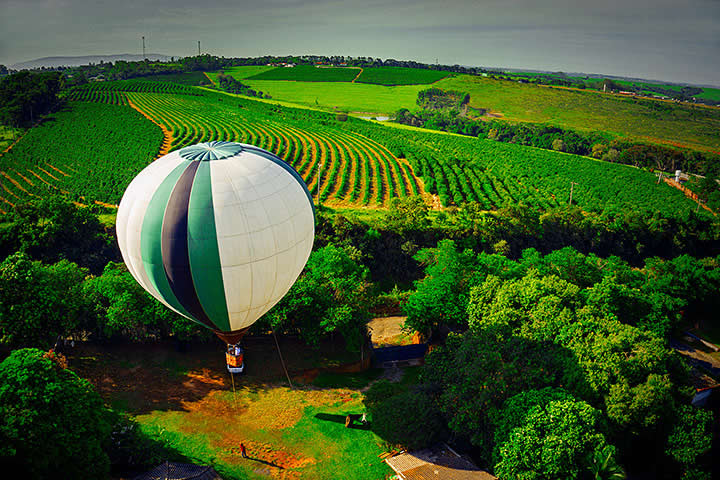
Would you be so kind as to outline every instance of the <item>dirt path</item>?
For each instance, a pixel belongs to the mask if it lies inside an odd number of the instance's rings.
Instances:
[[[173,139],[172,132],[168,129],[162,124],[157,121],[138,107],[128,98],[127,99],[128,105],[137,111],[146,118],[161,128],[164,138],[159,152],[156,158],[163,156],[169,153],[170,149]]]
[[[360,68],[360,71],[352,81],[351,83],[356,83],[356,81],[360,76],[363,72],[363,68]]]

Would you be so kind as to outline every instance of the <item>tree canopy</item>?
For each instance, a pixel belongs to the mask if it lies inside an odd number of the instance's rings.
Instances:
[[[88,381],[80,378],[64,366],[62,358],[36,349],[24,349],[15,351],[0,364],[0,462],[20,477],[36,479],[58,478],[63,479],[105,479],[109,473],[109,460],[102,447],[107,443],[111,429],[110,417],[100,397]]]

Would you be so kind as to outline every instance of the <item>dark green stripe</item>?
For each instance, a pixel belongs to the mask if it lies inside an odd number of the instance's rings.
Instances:
[[[222,273],[216,228],[212,195],[211,168],[210,162],[199,162],[199,167],[195,175],[188,207],[188,227],[187,225],[190,268],[197,296],[203,309],[220,331],[230,331],[230,325]]]
[[[173,293],[168,281],[163,263],[162,246],[162,227],[166,206],[177,181],[191,162],[183,161],[164,179],[153,195],[145,213],[141,233],[141,255],[145,269],[150,281],[166,302],[178,311],[189,318],[194,318],[180,303]]]

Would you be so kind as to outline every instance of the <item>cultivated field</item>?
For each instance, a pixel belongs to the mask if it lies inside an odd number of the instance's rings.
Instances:
[[[423,194],[431,205],[451,206],[473,201],[486,210],[519,203],[546,208],[568,204],[570,183],[575,181],[573,203],[587,210],[614,213],[629,209],[659,212],[670,216],[685,215],[697,206],[677,190],[662,183],[658,185],[654,175],[635,168],[598,161],[574,155],[475,138],[387,126],[351,118],[340,122],[334,115],[306,109],[296,109],[188,87],[195,95],[173,93],[161,83],[154,92],[145,90],[149,82],[116,83],[121,90],[102,90],[102,95],[86,90],[88,102],[71,103],[75,115],[61,116],[35,132],[41,141],[24,140],[0,161],[5,180],[3,196],[8,205],[37,194],[36,187],[77,196],[88,195],[93,199],[116,204],[124,187],[152,156],[199,142],[215,140],[236,141],[257,145],[279,155],[299,172],[315,197],[332,207],[387,207],[392,198]],[[120,138],[96,150],[106,152],[89,162],[77,153],[82,148],[91,150],[101,131],[104,138]],[[101,176],[95,174],[94,165],[108,165],[123,161],[123,166]],[[121,145],[131,142],[123,151],[134,162],[116,158],[108,145]],[[117,125],[111,119],[122,113],[132,119]],[[100,102],[116,103],[119,97],[126,106],[104,104]],[[88,117],[94,116],[108,123],[101,124]]]

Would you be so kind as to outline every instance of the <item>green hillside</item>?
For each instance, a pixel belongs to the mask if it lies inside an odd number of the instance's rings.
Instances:
[[[685,146],[697,149],[720,151],[720,109],[715,108],[644,99],[631,98],[591,91],[541,86],[464,75],[438,81],[435,85],[441,89],[462,91],[471,94],[470,107],[488,109],[492,115],[510,121],[544,123],[581,131],[602,131],[621,137],[632,138],[649,142]]]

